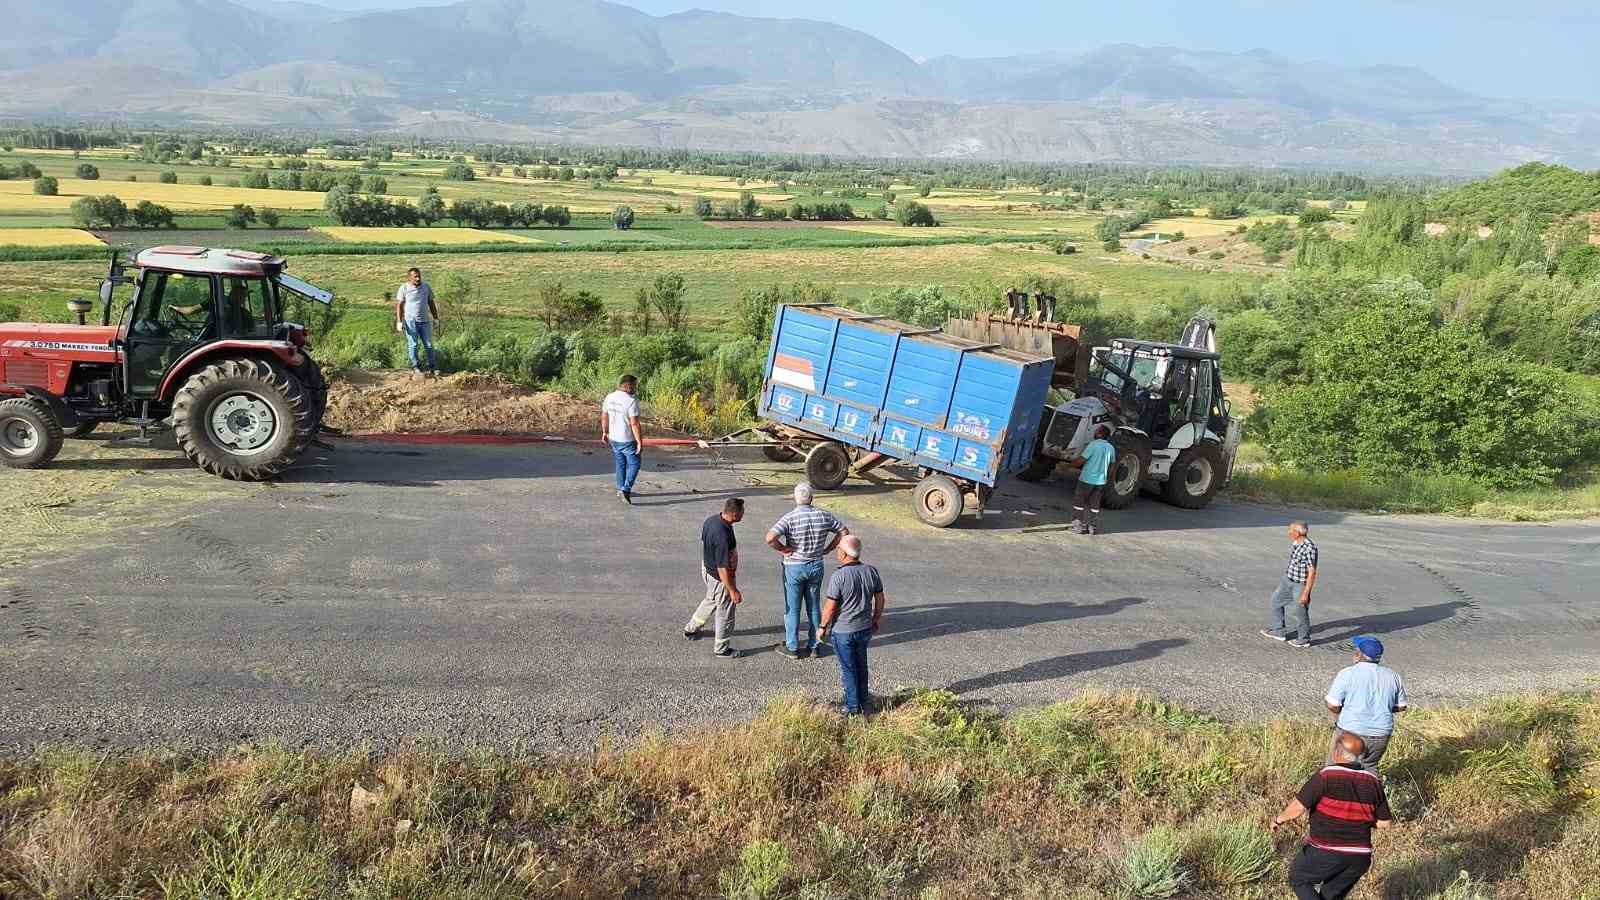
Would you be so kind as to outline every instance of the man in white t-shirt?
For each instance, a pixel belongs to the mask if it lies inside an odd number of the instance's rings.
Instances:
[[[619,381],[618,388],[606,396],[602,403],[601,427],[603,438],[611,449],[614,457],[617,494],[623,501],[632,504],[632,491],[640,465],[640,451],[642,444],[639,403],[635,395],[637,384],[634,375],[624,375]]]

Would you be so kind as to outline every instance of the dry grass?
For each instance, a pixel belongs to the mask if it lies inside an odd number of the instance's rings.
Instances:
[[[59,178],[59,194],[52,196],[34,195],[31,181],[0,181],[0,213],[57,212],[69,209],[73,201],[84,196],[115,195],[131,206],[145,199],[177,211],[226,209],[236,204],[287,210],[321,210],[325,194],[318,192],[242,188],[193,184],[165,184],[152,180],[136,182]],[[192,179],[198,176],[191,171],[183,171],[179,178]],[[220,171],[204,173],[221,178]]]
[[[894,697],[873,721],[847,721],[799,699],[780,700],[755,721],[687,737],[650,736],[625,749],[603,747],[585,758],[513,759],[486,753],[303,754],[272,748],[235,750],[202,759],[155,753],[104,757],[59,751],[0,762],[0,896],[235,897],[821,897],[1281,896],[1284,862],[1298,845],[1293,836],[1267,837],[1259,826],[1319,763],[1326,744],[1325,722],[1296,721],[1221,723],[1140,694],[1089,693],[1008,720],[962,707],[944,691]],[[1400,827],[1380,836],[1376,865],[1356,897],[1488,896],[1537,900],[1591,896],[1600,860],[1600,700],[1590,695],[1512,697],[1466,709],[1411,712],[1384,763]]]
[[[54,247],[63,246],[99,246],[103,243],[90,233],[78,229],[66,228],[0,228],[0,246]]]

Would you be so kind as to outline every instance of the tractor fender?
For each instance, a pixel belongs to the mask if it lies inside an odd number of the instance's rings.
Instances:
[[[277,363],[290,370],[298,369],[306,359],[298,347],[287,341],[225,340],[195,348],[176,362],[165,377],[155,398],[164,402],[172,400],[177,391],[194,371],[220,358],[254,357]]]
[[[80,419],[72,408],[60,397],[41,387],[21,385],[0,384],[0,397],[26,397],[40,403],[50,410],[51,414],[64,429],[71,429],[80,425]]]

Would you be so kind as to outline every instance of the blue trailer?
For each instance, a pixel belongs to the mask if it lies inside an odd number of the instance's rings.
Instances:
[[[922,477],[914,492],[914,510],[925,523],[946,528],[959,518],[969,493],[975,495],[979,515],[997,480],[1032,463],[1055,362],[1052,356],[1032,355],[830,305],[783,305],[777,309],[758,413],[768,424],[755,431],[762,440],[738,442],[763,446],[769,458],[781,461],[805,456],[806,477],[817,489],[836,489],[852,474],[860,474],[885,462],[914,466]]]

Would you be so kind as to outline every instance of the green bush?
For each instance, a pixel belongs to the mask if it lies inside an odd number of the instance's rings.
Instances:
[[[1176,896],[1186,889],[1190,879],[1182,864],[1184,844],[1181,834],[1169,826],[1157,826],[1129,845],[1117,862],[1118,873],[1124,889],[1135,898],[1167,898]]]
[[[1558,371],[1498,354],[1482,335],[1458,324],[1439,326],[1423,303],[1382,299],[1356,309],[1341,325],[1311,342],[1311,383],[1290,387],[1272,398],[1265,442],[1277,459],[1304,470],[1461,475],[1488,487],[1515,487],[1545,484],[1592,449],[1593,413],[1582,408]]]
[[[159,174],[159,182],[166,184],[174,184],[178,183],[178,177],[176,171],[164,171]]]
[[[788,850],[780,843],[769,839],[756,839],[745,845],[740,854],[738,862],[719,873],[719,888],[728,900],[765,900],[776,896],[791,868]]]
[[[1211,884],[1221,886],[1246,884],[1263,879],[1277,862],[1277,854],[1271,834],[1256,822],[1236,820],[1221,820],[1203,824],[1190,833],[1185,855],[1201,878]]]
[[[59,190],[59,183],[56,178],[49,176],[39,176],[34,179],[33,184],[33,193],[37,195],[48,196],[54,196],[58,194]]]

